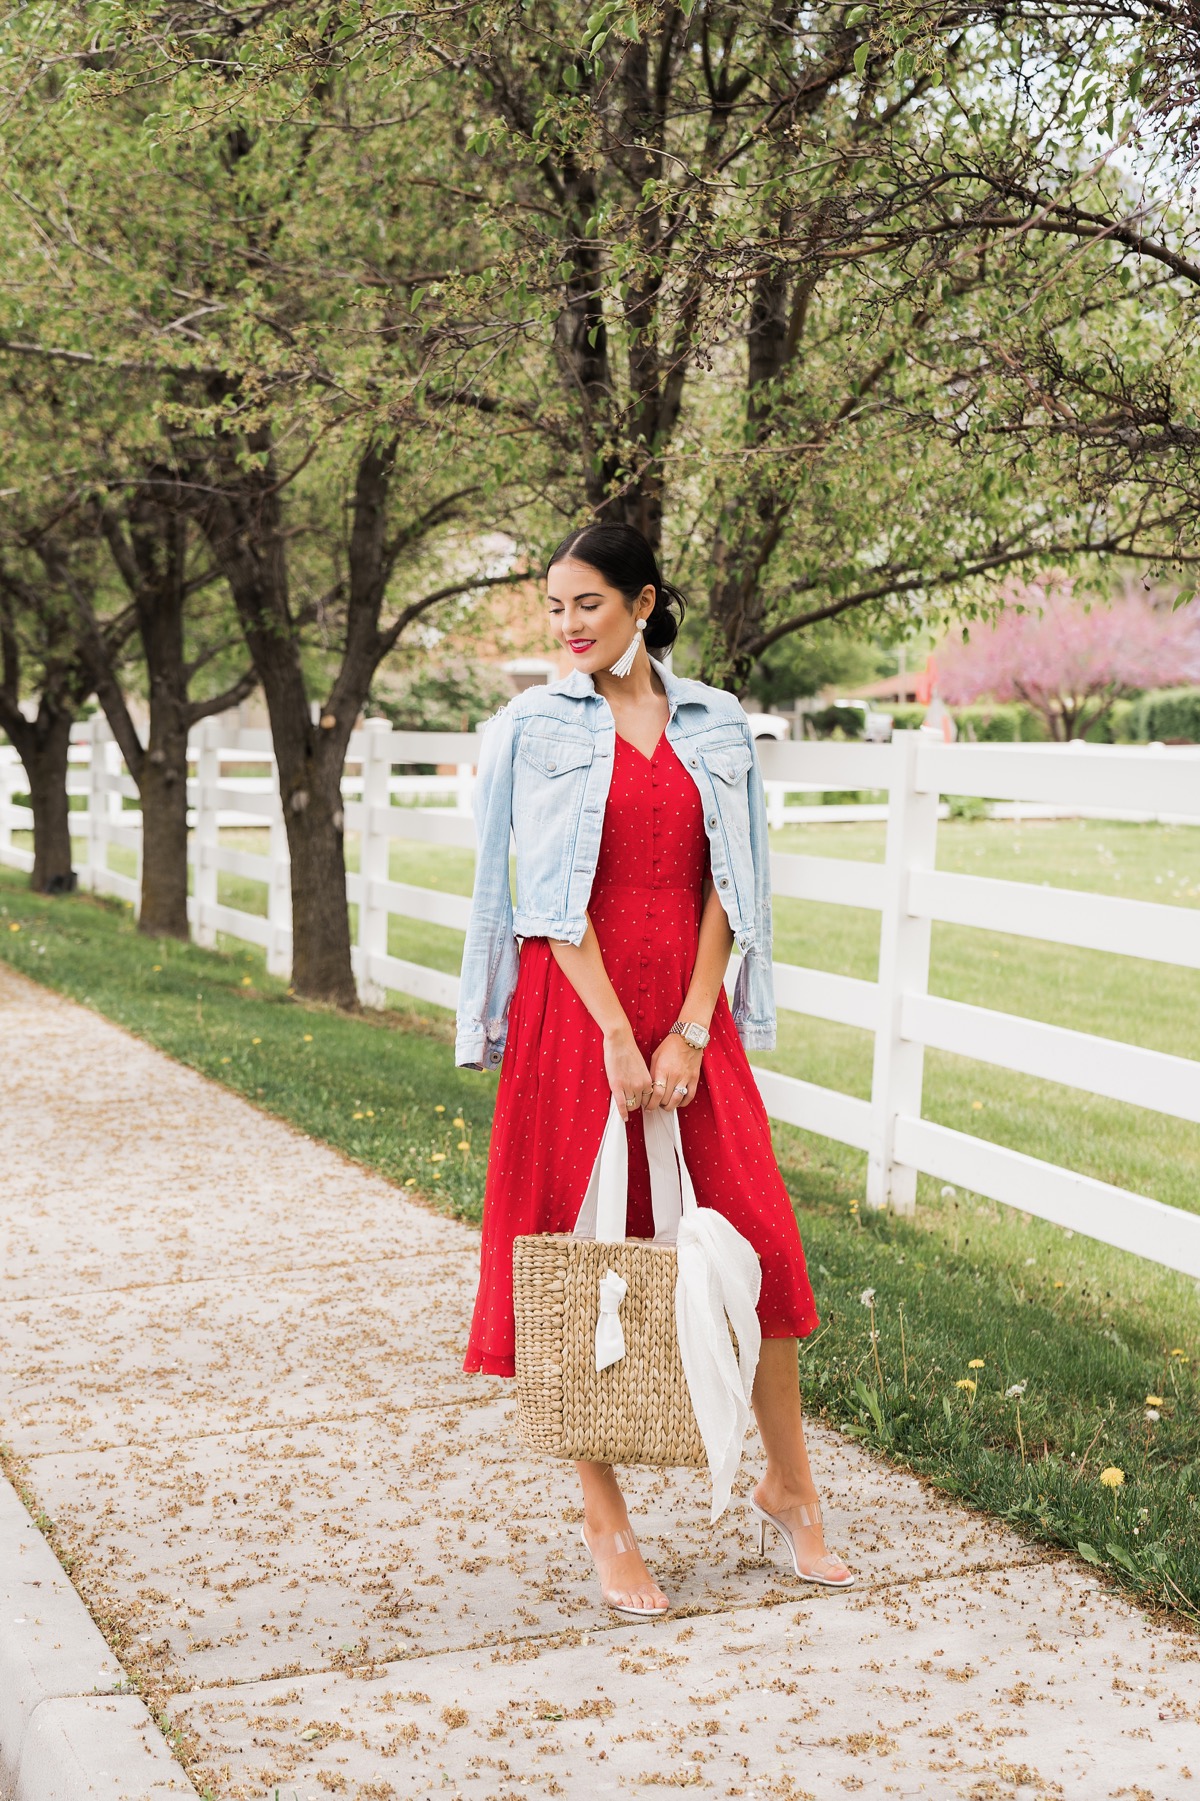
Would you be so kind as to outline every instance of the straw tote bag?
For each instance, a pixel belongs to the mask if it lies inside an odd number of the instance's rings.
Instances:
[[[515,1365],[519,1429],[529,1447],[556,1457],[628,1464],[711,1467],[715,1489],[731,1483],[749,1414],[749,1395],[760,1346],[756,1308],[761,1274],[756,1252],[722,1215],[698,1206],[684,1159],[676,1112],[657,1110],[643,1114],[655,1226],[655,1239],[626,1238],[628,1179],[626,1130],[614,1102],[573,1234],[519,1235],[514,1242]]]

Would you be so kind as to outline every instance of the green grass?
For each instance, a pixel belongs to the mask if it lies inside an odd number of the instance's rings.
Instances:
[[[955,1495],[1099,1563],[1144,1601],[1200,1620],[1200,1304],[1197,1283],[1016,1212],[923,1179],[913,1221],[862,1211],[862,1157],[829,1141],[777,1126],[776,1147],[799,1213],[823,1324],[801,1353],[807,1404]],[[495,1080],[453,1069],[451,1023],[441,1011],[398,1000],[388,1014],[354,1019],[297,1004],[246,948],[216,953],[139,938],[126,909],[77,897],[50,902],[28,894],[21,878],[0,871],[0,952],[17,967],[89,1005],[458,1217],[478,1220]],[[1193,1127],[960,1059],[927,1057],[926,1115],[1194,1210],[1200,1207],[1200,1136]],[[1197,1051],[1200,975],[944,927],[935,932],[930,987],[938,993],[1188,1055]],[[1200,901],[1200,832],[1093,822],[1027,825],[964,821],[941,828],[939,866],[1193,905]],[[777,906],[777,956],[869,978],[875,974],[877,915],[782,901]],[[784,1015],[780,1052],[756,1059],[862,1094],[870,1077],[866,1035]],[[471,856],[410,843],[396,848],[394,876],[450,892],[470,892]],[[882,828],[798,826],[776,835],[777,848],[875,860],[882,856]],[[455,970],[461,936],[395,921],[393,952]],[[255,885],[229,881],[221,898],[248,906]],[[1115,1491],[1098,1481],[1107,1466],[1125,1472]],[[862,1295],[874,1289],[877,1344]],[[1162,1397],[1158,1421],[1146,1420],[1148,1395]]]

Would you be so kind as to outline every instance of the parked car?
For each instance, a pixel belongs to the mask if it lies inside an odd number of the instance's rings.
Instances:
[[[877,709],[868,701],[860,699],[837,699],[832,704],[838,708],[851,710],[861,715],[863,720],[862,739],[866,742],[880,743],[890,741],[893,728],[893,715]]]
[[[788,740],[791,732],[791,723],[786,717],[746,710],[746,716],[755,740],[767,739]]]

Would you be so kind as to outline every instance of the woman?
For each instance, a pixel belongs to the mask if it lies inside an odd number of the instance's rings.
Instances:
[[[547,576],[550,627],[575,665],[564,679],[514,698],[486,728],[476,790],[478,853],[474,900],[464,953],[456,1058],[459,1066],[501,1069],[485,1192],[481,1276],[464,1369],[513,1376],[512,1242],[516,1234],[572,1231],[613,1098],[629,1132],[629,1235],[654,1235],[641,1113],[678,1108],[683,1146],[700,1205],[717,1208],[753,1245],[763,1265],[759,1313],[763,1340],[752,1399],[768,1460],[752,1501],[763,1551],[768,1524],[780,1535],[799,1577],[844,1587],[854,1578],[825,1548],[802,1425],[796,1340],[815,1329],[817,1316],[793,1209],[773,1154],[768,1120],[744,1051],[774,1046],[769,865],[763,790],[745,716],[732,695],[676,676],[648,654],[674,641],[683,600],[663,582],[647,540],[631,527],[601,523],[571,534],[552,556]],[[646,1569],[611,1465],[580,1462],[585,1537],[608,1605],[641,1618],[662,1615],[670,1603]],[[722,984],[735,938],[742,955],[731,1009]],[[516,911],[509,891],[510,828],[518,858]]]

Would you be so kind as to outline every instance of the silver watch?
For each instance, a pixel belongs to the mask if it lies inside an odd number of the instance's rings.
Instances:
[[[710,1037],[710,1032],[698,1023],[679,1020],[670,1028],[671,1034],[679,1034],[692,1048],[702,1051],[708,1044]]]

